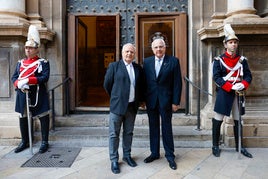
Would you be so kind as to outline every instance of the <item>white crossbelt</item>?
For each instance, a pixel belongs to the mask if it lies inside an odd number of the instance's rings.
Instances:
[[[239,77],[229,77],[227,81],[237,81],[235,82],[240,81],[241,81],[241,78]]]

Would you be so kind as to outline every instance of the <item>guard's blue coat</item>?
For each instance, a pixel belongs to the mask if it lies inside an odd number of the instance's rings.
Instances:
[[[30,111],[31,111],[33,117],[49,110],[49,99],[47,91],[46,82],[47,82],[49,78],[50,72],[49,62],[45,60],[41,60],[42,70],[39,74],[37,69],[34,75],[37,79],[39,87],[39,91],[37,94],[37,85],[30,85],[29,94],[31,105],[34,105],[36,102],[36,96],[38,93],[38,101],[36,107],[30,107]],[[24,111],[26,107],[26,94],[19,89],[17,88],[15,89],[17,93],[16,98],[15,111],[20,113],[22,116],[24,113]],[[20,72],[20,70],[21,62],[19,61],[16,66],[16,68],[11,79],[13,83],[18,79]]]
[[[229,92],[226,91],[221,87],[227,82],[222,79],[227,75],[227,71],[225,67],[221,64],[220,60],[218,60],[214,59],[213,64],[213,79],[215,82],[217,86],[216,87],[216,99],[214,109],[214,111],[218,113],[229,117],[232,109],[234,99],[236,95],[234,90],[232,90]],[[244,80],[248,82],[250,84],[252,80],[252,75],[250,70],[248,64],[247,60],[243,60],[242,64],[243,66],[243,75],[244,73],[243,80]],[[220,56],[221,58],[226,54],[224,54]]]

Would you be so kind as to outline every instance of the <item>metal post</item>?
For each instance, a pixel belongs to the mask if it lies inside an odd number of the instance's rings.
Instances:
[[[238,151],[239,153],[238,158],[241,159],[241,147],[242,137],[241,130],[242,132],[241,128],[242,126],[241,111],[241,106],[242,108],[241,99],[241,95],[243,95],[243,93],[239,91],[237,91],[236,94],[237,94],[238,104],[239,114],[238,129]]]
[[[198,96],[197,109],[197,130],[201,131],[199,130],[201,130],[200,127],[200,89],[198,89]]]
[[[26,96],[26,105],[27,115],[28,127],[29,143],[30,150],[30,154],[33,155],[32,140],[32,131],[31,133],[32,129],[31,130],[32,126],[32,124],[31,126],[32,121],[29,108],[30,101],[29,103],[30,98],[29,100],[28,90],[25,90]]]
[[[188,82],[186,77],[185,76],[185,81],[186,83],[185,88],[186,88],[185,92],[186,106],[185,111],[185,115],[188,115],[189,113],[189,82]]]
[[[66,97],[65,95],[66,101],[66,113],[69,117],[70,111],[69,96],[69,80],[68,80],[65,86],[66,92]]]
[[[52,91],[52,130],[55,130],[55,104],[54,99],[55,101],[54,96],[54,88]]]

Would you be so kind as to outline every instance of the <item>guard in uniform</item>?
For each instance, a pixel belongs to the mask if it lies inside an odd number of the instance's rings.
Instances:
[[[239,121],[239,115],[243,115],[245,111],[241,110],[239,111],[238,101],[236,93],[243,90],[246,90],[249,86],[252,80],[252,76],[246,58],[237,54],[237,51],[239,40],[229,23],[224,26],[225,38],[223,42],[224,46],[226,50],[225,53],[215,58],[213,62],[213,79],[216,84],[216,99],[214,108],[215,116],[212,120],[212,137],[213,143],[212,152],[214,156],[219,157],[220,155],[219,142],[221,125],[223,120],[224,116],[230,116],[231,110],[233,117],[234,121],[234,125],[233,129],[234,133],[236,147],[236,151],[238,151],[238,143],[239,135],[238,131]],[[252,158],[252,156],[243,146],[241,143],[241,153],[247,157]]]
[[[38,57],[40,42],[39,34],[37,28],[32,25],[29,28],[27,40],[25,44],[25,50],[26,58],[18,61],[16,68],[12,77],[12,81],[15,87],[16,93],[17,91],[16,100],[15,111],[20,113],[19,125],[22,139],[21,142],[15,150],[15,154],[16,153],[20,152],[29,147],[29,139],[26,102],[26,90],[28,90],[29,102],[29,110],[33,118],[39,118],[41,127],[42,140],[41,145],[39,152],[43,153],[47,151],[49,146],[48,142],[49,130],[49,96],[48,96],[46,84],[49,78],[50,71],[49,62],[46,60]],[[33,128],[32,131],[33,134]]]

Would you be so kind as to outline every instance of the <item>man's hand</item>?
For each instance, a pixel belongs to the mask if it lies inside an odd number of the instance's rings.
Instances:
[[[28,78],[24,78],[26,79],[19,80],[17,85],[19,89],[22,89],[22,87],[28,84],[29,80]]]
[[[22,92],[27,92],[25,91],[29,89],[29,86],[30,85],[26,84],[22,86],[21,89]]]
[[[139,107],[143,110],[146,110],[146,103],[144,102],[140,102],[140,103]]]
[[[237,83],[232,86],[232,90],[236,90],[234,91],[239,90],[243,90],[245,86],[244,85],[243,83]]]
[[[175,112],[180,108],[179,105],[172,104],[172,108],[173,112]]]
[[[236,83],[237,87],[237,90],[243,90],[245,87],[243,83]]]

